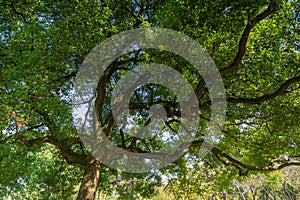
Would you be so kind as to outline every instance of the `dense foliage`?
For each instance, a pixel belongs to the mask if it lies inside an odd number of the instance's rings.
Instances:
[[[296,173],[300,171],[295,167],[282,173],[266,173],[300,165],[300,72],[299,1],[269,0],[247,1],[237,1],[219,0],[215,1],[157,0],[58,1],[48,0],[31,1],[8,0],[1,1],[0,26],[0,131],[0,199],[51,199],[94,199],[96,194],[116,194],[121,199],[149,198],[157,194],[157,189],[168,179],[166,190],[172,192],[176,198],[193,198],[197,196],[216,198],[225,194],[241,196],[246,199],[255,191],[257,196],[262,195],[267,187],[269,195],[275,194],[280,198],[286,198],[279,195],[293,195],[299,192],[299,180],[292,182],[283,182],[284,173]],[[118,33],[138,27],[157,27],[173,29],[189,36],[198,42],[204,47],[215,62],[223,79],[226,90],[227,111],[225,124],[222,128],[222,139],[205,158],[199,157],[199,149],[203,142],[203,132],[209,120],[211,103],[208,90],[202,78],[187,61],[169,52],[150,49],[139,49],[119,58],[110,66],[108,75],[103,78],[97,93],[97,107],[102,117],[99,122],[113,143],[134,152],[157,150],[163,146],[163,140],[156,137],[139,141],[128,132],[135,130],[120,131],[121,127],[112,119],[110,106],[111,90],[127,70],[145,63],[155,62],[171,66],[182,74],[194,88],[201,109],[198,134],[190,147],[180,159],[164,168],[144,174],[132,174],[109,168],[95,159],[81,143],[73,114],[74,102],[72,95],[75,77],[83,61],[90,51],[104,40]],[[139,124],[148,123],[149,109],[152,105],[159,104],[165,108],[169,119],[164,128],[172,130],[175,135],[178,127],[177,101],[175,95],[166,88],[155,84],[149,84],[138,87],[130,99],[131,117]],[[262,184],[242,185],[246,175],[251,183],[256,176]]]

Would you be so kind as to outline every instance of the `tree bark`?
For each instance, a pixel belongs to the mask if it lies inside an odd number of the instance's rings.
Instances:
[[[91,156],[90,156],[86,165],[86,166],[83,177],[80,187],[78,195],[77,200],[94,200],[95,198],[96,193],[100,176],[101,171],[102,167],[102,163],[98,161],[95,157]]]

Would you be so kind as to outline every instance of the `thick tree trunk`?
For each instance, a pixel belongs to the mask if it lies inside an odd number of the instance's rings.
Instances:
[[[77,200],[94,200],[95,198],[96,193],[98,184],[100,177],[101,170],[102,166],[102,163],[101,163],[92,156],[91,155],[86,166],[82,181],[80,187],[78,195]]]

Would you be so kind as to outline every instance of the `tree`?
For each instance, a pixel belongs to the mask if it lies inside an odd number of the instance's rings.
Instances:
[[[260,0],[255,2],[207,1],[186,1],[182,0],[164,1],[160,0],[124,1],[93,1],[11,1],[1,2],[1,41],[0,82],[1,174],[5,175],[0,179],[1,191],[4,197],[9,194],[23,196],[29,192],[35,191],[36,197],[69,198],[78,190],[78,199],[94,199],[98,189],[111,193],[114,189],[120,192],[125,190],[119,185],[113,186],[114,178],[121,174],[124,181],[129,183],[125,198],[136,198],[140,195],[148,197],[154,192],[154,186],[161,183],[161,174],[179,174],[190,166],[189,161],[202,164],[207,168],[222,170],[221,180],[230,182],[230,177],[243,176],[252,172],[277,170],[293,165],[299,166],[299,95],[300,79],[299,72],[299,6],[296,1]],[[74,103],[72,96],[75,78],[85,58],[92,49],[106,39],[120,32],[135,28],[148,26],[173,29],[191,37],[205,47],[218,68],[225,86],[227,103],[226,122],[222,130],[222,139],[219,144],[211,149],[211,153],[203,159],[198,157],[200,146],[205,145],[203,133],[209,121],[211,107],[215,102],[210,100],[206,84],[190,63],[176,55],[169,52],[150,49],[137,49],[115,60],[108,68],[106,75],[99,80],[95,111],[99,113],[98,122],[113,143],[133,152],[155,151],[165,145],[160,137],[139,140],[121,128],[114,120],[110,107],[111,89],[116,87],[116,83],[128,70],[141,64],[154,62],[164,64],[172,67],[184,75],[194,89],[199,102],[200,111],[199,128],[194,141],[180,158],[159,171],[136,175],[111,169],[93,157],[80,140],[72,111]],[[166,88],[156,84],[148,84],[137,88],[135,94],[130,97],[130,115],[137,124],[146,125],[149,114],[149,108],[156,104],[164,107],[170,120],[165,125],[175,136],[178,129],[179,106],[175,95]],[[25,188],[21,194],[17,194],[18,187]],[[184,175],[182,182],[189,180]],[[39,190],[48,187],[47,191]]]

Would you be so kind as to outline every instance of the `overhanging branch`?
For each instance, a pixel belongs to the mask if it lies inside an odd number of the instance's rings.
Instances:
[[[220,70],[219,72],[223,78],[226,74],[227,74],[238,69],[239,66],[246,52],[246,46],[248,39],[248,37],[252,29],[255,25],[256,24],[263,20],[275,12],[277,4],[275,0],[271,5],[269,5],[267,9],[258,15],[253,19],[252,20],[248,20],[248,22],[242,34],[238,47],[238,51],[232,63],[228,66]],[[200,92],[204,87],[206,84],[204,80],[201,80],[195,89],[195,93],[199,99],[200,93]],[[214,77],[213,74],[212,77]]]
[[[275,165],[272,163],[268,166],[254,166],[246,164],[220,150],[216,147],[212,147],[209,143],[207,143],[204,141],[195,141],[189,146],[192,147],[203,147],[209,149],[211,149],[211,152],[223,163],[225,162],[224,160],[225,158],[228,162],[227,165],[231,165],[235,167],[240,171],[240,175],[244,175],[246,174],[242,173],[242,169],[249,171],[274,171],[282,169],[289,166],[300,166],[300,160],[299,162],[295,161],[286,161],[280,164]]]
[[[79,137],[78,136],[71,138],[70,138],[63,140],[59,140],[55,138],[54,138],[52,134],[48,134],[47,136],[39,138],[33,139],[28,140],[25,136],[19,135],[14,135],[10,137],[0,141],[0,144],[5,144],[8,140],[8,139],[17,141],[21,141],[26,147],[32,147],[39,144],[48,143],[53,145],[59,149],[63,158],[70,164],[79,164],[85,166],[86,164],[87,155],[82,155],[74,153],[71,148],[73,144],[81,142]]]
[[[275,99],[276,97],[285,95],[297,90],[300,89],[299,87],[289,90],[288,89],[292,84],[300,82],[300,76],[298,76],[287,80],[275,91],[271,93],[263,95],[259,97],[253,98],[242,98],[244,97],[234,98],[230,97],[226,98],[226,102],[229,103],[234,103],[253,104],[261,104],[261,103]],[[199,106],[201,108],[199,109],[204,109],[208,108],[211,104],[213,104],[224,101],[224,99],[213,99],[213,102],[209,101]]]
[[[239,103],[254,104],[258,104],[266,101],[271,100],[277,97],[277,96],[281,96],[286,94],[290,92],[290,91],[287,90],[289,86],[297,82],[300,82],[300,76],[299,76],[289,79],[283,83],[279,89],[272,93],[264,95],[260,97],[254,98],[227,98],[227,102],[232,103]]]

